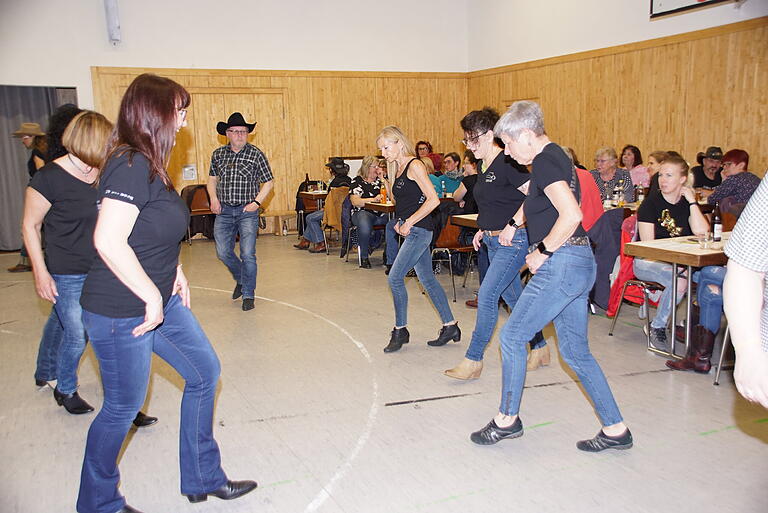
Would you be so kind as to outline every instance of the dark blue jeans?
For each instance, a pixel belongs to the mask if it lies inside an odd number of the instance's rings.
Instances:
[[[399,251],[388,276],[389,285],[392,292],[395,310],[395,318],[396,327],[402,327],[407,325],[407,316],[408,296],[404,281],[405,273],[414,268],[418,278],[439,314],[443,325],[454,320],[445,292],[435,277],[432,268],[430,251],[429,247],[432,239],[432,231],[417,227],[413,227],[403,243]]]
[[[256,247],[256,240],[258,229],[258,212],[244,212],[242,206],[235,207],[221,204],[221,213],[217,215],[214,228],[217,256],[227,267],[235,282],[242,285],[243,298],[254,298],[257,272]],[[240,251],[239,258],[234,251],[235,240],[238,233],[240,237]]]
[[[39,346],[35,373],[34,376],[36,380],[47,381],[57,380],[57,372],[59,348],[64,336],[63,328],[56,313],[55,308],[52,307],[49,317],[44,327]]]
[[[180,458],[181,492],[185,494],[198,494],[210,492],[226,483],[227,477],[221,468],[219,448],[213,436],[213,415],[215,394],[220,372],[219,360],[193,313],[181,303],[175,294],[164,308],[164,321],[158,328],[136,338],[130,332],[143,321],[144,317],[112,318],[84,311],[83,318],[99,363],[104,393],[104,401],[88,432],[77,507],[78,513],[115,513],[126,504],[118,489],[120,477],[117,462],[119,452],[132,422],[145,400],[153,352],[172,366],[185,380],[181,409],[180,436]]]
[[[351,219],[353,224],[357,227],[358,235],[358,244],[363,259],[369,257],[369,245],[374,226],[386,225],[388,222],[388,217],[385,213],[377,215],[372,212],[364,210],[361,210],[353,213]],[[391,261],[393,263],[394,257]]]
[[[306,227],[303,236],[311,242],[316,244],[321,242],[324,240],[323,233],[322,221],[324,214],[324,210],[318,210],[311,213],[306,216]]]
[[[62,338],[58,351],[57,366],[57,389],[64,394],[70,394],[76,391],[78,386],[77,371],[79,363],[86,346],[86,336],[82,318],[82,309],[79,302],[84,282],[87,275],[58,275],[51,275],[56,283],[58,294],[57,301],[54,307],[56,314],[63,329]]]
[[[504,246],[499,243],[498,236],[484,236],[483,240],[488,252],[490,263],[480,287],[478,294],[478,309],[475,327],[472,335],[472,339],[465,356],[469,359],[476,361],[482,361],[485,348],[490,340],[497,323],[499,304],[499,300],[501,296],[512,311],[523,290],[520,280],[520,269],[524,265],[528,247],[527,229],[517,229],[510,246]],[[542,347],[546,344],[540,331],[534,336],[540,343],[535,347]]]
[[[726,268],[722,266],[708,266],[693,274],[693,280],[698,283],[697,292],[697,301],[700,307],[699,324],[705,327],[711,332],[716,334],[720,330],[721,318],[723,311],[723,297],[722,292],[723,284],[726,272]]]
[[[591,247],[563,245],[548,258],[525,287],[501,333],[502,365],[502,394],[499,412],[508,415],[518,415],[526,374],[527,342],[550,321],[554,321],[561,357],[577,375],[594,406],[603,426],[613,425],[623,420],[603,372],[588,348],[588,297],[595,280],[596,266]]]

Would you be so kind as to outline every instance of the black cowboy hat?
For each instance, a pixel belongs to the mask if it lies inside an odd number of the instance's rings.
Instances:
[[[227,122],[218,122],[216,127],[217,131],[220,135],[226,135],[226,130],[231,127],[236,126],[241,126],[246,127],[249,133],[252,132],[256,124],[255,122],[251,124],[247,123],[240,112],[236,112],[228,117]]]

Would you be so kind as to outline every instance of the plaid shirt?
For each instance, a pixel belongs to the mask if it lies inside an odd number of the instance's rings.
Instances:
[[[259,184],[273,180],[272,172],[267,159],[263,152],[247,142],[244,147],[237,153],[231,150],[230,145],[223,146],[215,150],[212,155],[209,175],[218,177],[216,192],[220,202],[232,205],[238,205],[254,201],[259,191]]]
[[[761,338],[763,351],[768,351],[768,232],[765,227],[768,222],[768,178],[763,178],[757,189],[751,197],[737,223],[725,248],[725,252],[728,257],[744,267],[756,272],[764,274],[763,289],[763,305],[761,315]],[[725,183],[734,177],[730,177],[722,183]]]

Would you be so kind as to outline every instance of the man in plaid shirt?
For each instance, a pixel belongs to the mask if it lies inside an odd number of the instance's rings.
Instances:
[[[256,123],[246,123],[241,113],[235,112],[224,122],[217,123],[217,132],[227,137],[229,144],[216,149],[212,155],[207,187],[210,198],[210,209],[217,215],[214,228],[217,256],[227,267],[236,283],[232,297],[234,301],[243,296],[242,311],[253,310],[257,270],[255,250],[260,206],[273,187],[273,175],[267,159],[261,150],[246,141]],[[235,237],[240,234],[240,253],[239,258],[234,251]]]

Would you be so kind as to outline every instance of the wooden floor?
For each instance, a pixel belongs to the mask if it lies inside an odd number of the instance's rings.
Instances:
[[[262,236],[258,242],[259,270],[256,309],[246,313],[230,297],[233,283],[208,240],[182,247],[182,260],[193,288],[193,308],[223,362],[215,419],[224,468],[231,479],[258,479],[259,489],[240,500],[191,505],[180,495],[178,475],[178,413],[183,382],[167,364],[155,358],[146,412],[161,418],[158,425],[130,433],[121,461],[122,491],[131,505],[147,513],[164,512],[494,513],[501,511],[552,512],[765,512],[768,480],[768,411],[741,400],[727,371],[719,387],[712,386],[712,376],[667,371],[664,360],[647,352],[636,308],[625,307],[614,337],[606,336],[610,321],[600,316],[590,317],[590,346],[604,370],[636,442],[631,451],[588,454],[576,450],[575,441],[595,435],[600,424],[579,385],[557,357],[555,336],[547,330],[555,358],[550,366],[528,374],[521,412],[526,431],[524,437],[484,448],[470,443],[469,433],[484,426],[498,409],[501,366],[496,336],[487,350],[483,378],[465,383],[445,377],[441,372],[459,362],[471,337],[476,312],[463,306],[478,283],[475,274],[452,307],[463,331],[462,342],[434,349],[424,343],[438,332],[440,319],[413,279],[409,279],[411,343],[398,353],[383,354],[394,317],[379,251],[372,257],[373,270],[364,270],[335,256],[313,255],[292,249],[295,237]],[[36,390],[32,382],[38,342],[50,306],[35,297],[31,274],[0,273],[0,385],[4,393],[0,415],[0,513],[74,512],[85,437],[93,414],[72,417],[54,403],[51,389]],[[89,348],[80,367],[80,395],[99,408],[102,396],[95,358]],[[0,253],[0,270],[16,264],[17,255]],[[438,279],[449,290],[448,275]]]

